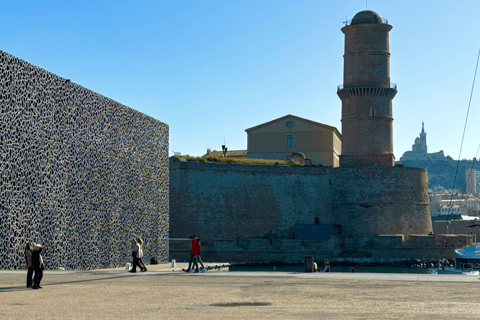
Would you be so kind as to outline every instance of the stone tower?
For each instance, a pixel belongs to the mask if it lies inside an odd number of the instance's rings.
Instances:
[[[393,153],[392,108],[392,100],[397,93],[396,86],[390,83],[389,31],[393,28],[376,13],[372,11],[361,11],[355,15],[351,22],[341,29],[345,36],[344,73],[344,82],[339,87],[337,93],[342,102],[342,153],[340,157],[340,166],[394,166],[395,160]]]

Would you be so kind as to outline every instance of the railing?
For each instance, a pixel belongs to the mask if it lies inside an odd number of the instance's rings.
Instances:
[[[390,88],[397,90],[397,84],[393,83],[390,83]],[[343,84],[341,84],[337,86],[337,91],[343,90],[344,88]]]
[[[351,24],[351,21],[354,19],[350,19],[348,20],[347,20],[343,22],[345,27],[346,26],[347,26]],[[388,20],[384,18],[381,18],[382,23],[387,24],[388,24]]]

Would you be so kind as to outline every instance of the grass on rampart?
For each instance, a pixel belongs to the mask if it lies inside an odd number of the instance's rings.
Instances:
[[[240,159],[216,157],[193,157],[186,155],[188,156],[178,156],[178,158],[183,158],[187,161],[192,162],[217,163],[236,164],[259,165],[271,165],[292,166],[304,166],[298,162],[278,160],[253,159]]]

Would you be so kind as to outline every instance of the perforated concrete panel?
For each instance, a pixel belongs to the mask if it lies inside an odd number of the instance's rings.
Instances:
[[[145,258],[155,257],[160,261],[168,260],[168,191],[168,125],[12,56],[0,51],[0,269],[21,268],[24,264],[23,248],[28,240],[51,245],[43,254],[47,269],[60,267],[86,269],[119,266],[130,260],[130,247],[128,240],[137,235],[145,240]]]

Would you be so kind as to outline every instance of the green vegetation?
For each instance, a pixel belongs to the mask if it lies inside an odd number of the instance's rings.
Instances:
[[[208,157],[192,157],[187,155],[185,156],[178,156],[178,158],[183,158],[187,161],[192,162],[217,163],[236,164],[259,165],[270,165],[293,166],[304,166],[297,162],[290,161],[290,162],[279,160],[252,159],[242,159],[215,157],[212,156]]]

